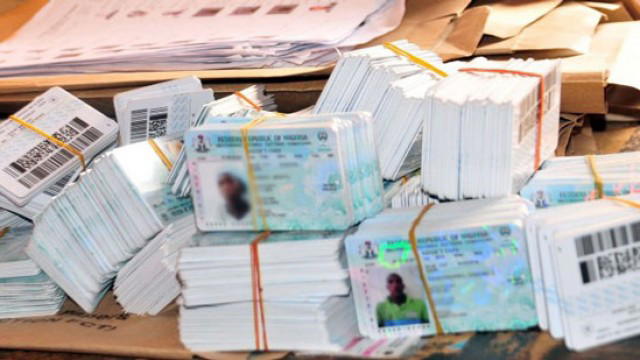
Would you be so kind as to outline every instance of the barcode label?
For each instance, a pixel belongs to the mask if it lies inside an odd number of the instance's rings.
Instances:
[[[76,156],[71,152],[55,144],[48,140],[44,140],[28,151],[18,159],[2,170],[16,179],[21,184],[27,188],[30,189],[42,181],[48,176],[60,168]],[[94,127],[90,127],[87,123],[78,118],[74,118],[66,125],[61,128],[56,132],[52,134],[53,137],[63,142],[68,144],[82,152],[101,137],[103,133]]]
[[[131,142],[137,142],[142,141],[147,139],[148,109],[140,109],[138,110],[133,110],[131,114],[131,127],[130,131],[131,133]]]
[[[56,182],[45,190],[44,193],[52,197],[57,196],[62,190],[71,180],[75,172],[71,172]]]
[[[167,106],[153,108],[133,110],[131,114],[131,142],[133,143],[143,141],[149,138],[155,138],[163,136],[167,134],[168,110]]]
[[[576,253],[581,260],[579,264],[583,284],[591,283],[631,271],[640,270],[640,247],[631,247],[627,245],[640,242],[640,222],[635,222],[630,224],[616,227],[595,233],[582,236],[575,239]]]

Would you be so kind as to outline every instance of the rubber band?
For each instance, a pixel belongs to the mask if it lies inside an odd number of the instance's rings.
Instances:
[[[486,72],[493,73],[517,75],[529,77],[534,77],[539,79],[538,110],[536,126],[537,127],[536,134],[535,152],[534,161],[534,171],[538,170],[541,164],[541,152],[542,130],[544,115],[545,91],[546,93],[544,76],[540,74],[536,73],[505,69],[494,69],[472,68],[463,68],[458,70],[461,72]]]
[[[74,155],[79,159],[84,170],[86,170],[86,164],[84,156],[81,151],[71,145],[57,139],[49,134],[29,123],[23,120],[15,115],[10,115],[9,119],[34,132],[39,135],[43,137],[62,148],[70,152]]]
[[[270,236],[270,231],[260,233],[250,244],[251,266],[252,290],[252,302],[254,326],[254,332],[255,346],[256,350],[260,350],[269,351],[268,339],[266,325],[266,318],[264,308],[263,289],[262,285],[260,259],[259,254],[259,244]]]
[[[418,215],[414,220],[409,231],[409,239],[412,249],[414,257],[418,266],[421,281],[427,297],[428,302],[434,316],[434,319],[437,335],[443,335],[444,333],[436,308],[435,302],[432,295],[428,280],[419,250],[415,233],[416,229],[424,216],[435,204],[432,203],[424,206]]]
[[[605,197],[605,199],[614,201],[615,202],[621,203],[628,206],[638,209],[640,209],[640,203],[639,203],[635,201],[621,198],[617,197]]]
[[[241,135],[245,156],[247,163],[247,175],[249,184],[251,200],[252,204],[256,204],[258,208],[258,212],[262,221],[262,226],[261,230],[268,231],[269,229],[262,199],[260,198],[255,175],[255,171],[252,163],[250,154],[249,131],[267,119],[267,117],[258,117],[241,128]],[[254,229],[258,230],[257,222],[255,212],[252,211],[252,220]]]
[[[262,107],[257,104],[250,99],[246,96],[240,92],[234,92],[234,95],[241,99],[252,107],[257,111],[259,112],[262,111]]]
[[[402,49],[391,43],[388,42],[383,44],[384,47],[392,51],[398,55],[405,57],[414,63],[424,67],[441,76],[442,77],[447,77],[448,75],[446,72],[433,65],[427,61],[416,56],[412,54],[407,51]]]
[[[604,190],[604,183],[602,178],[598,170],[594,155],[587,155],[586,158],[588,164],[594,180],[594,186],[596,191],[596,195],[599,200],[605,197]]]
[[[163,163],[170,172],[173,168],[173,164],[170,160],[162,150],[155,140],[151,138],[150,137],[147,141],[148,143]]]

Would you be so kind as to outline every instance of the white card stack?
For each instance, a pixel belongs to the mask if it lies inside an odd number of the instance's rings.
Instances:
[[[541,81],[538,77],[499,73],[479,72],[458,72],[442,80],[429,92],[423,131],[422,171],[423,189],[428,193],[440,199],[458,199],[503,196],[518,192],[536,169],[536,153],[540,162],[552,156],[557,145],[559,120],[560,84],[561,79],[558,61],[546,60],[538,61],[514,59],[505,62],[489,61],[479,57],[468,64],[469,68],[495,69],[533,73],[542,75],[545,87],[542,123],[538,123]]]
[[[640,196],[629,195],[613,200],[609,199],[578,203],[535,211],[527,220],[526,225],[529,254],[535,293],[535,301],[541,328],[549,331],[554,338],[563,339],[569,349],[580,351],[596,346],[631,337],[640,334],[640,319],[637,315],[637,305],[640,300],[639,286],[640,256],[640,212],[637,208]]]
[[[169,225],[151,241],[119,271],[114,284],[114,294],[126,312],[141,315],[156,315],[180,295],[180,287],[176,274],[176,265],[179,251],[191,241],[192,237],[196,232],[194,216],[186,216]]]
[[[402,177],[402,179],[391,182],[387,182],[385,185],[385,195],[384,199],[386,208],[392,208],[421,207],[433,203],[439,203],[437,199],[431,197],[422,190],[421,178],[419,173],[415,174],[416,175]]]
[[[191,214],[192,206],[190,199],[176,199],[163,181],[168,174],[168,165],[158,153],[163,154],[167,161],[174,161],[181,145],[180,140],[161,138],[151,142],[143,142],[115,149],[96,160],[91,169],[83,173],[76,182],[67,186],[47,207],[44,212],[36,217],[34,232],[26,252],[71,298],[87,312],[93,311],[104,294],[109,288],[118,270],[154,236],[167,225],[183,216]]]
[[[397,179],[419,168],[421,164],[421,148],[422,126],[425,109],[425,96],[427,91],[446,75],[420,65],[407,57],[397,53],[384,46],[376,46],[350,52],[340,59],[314,109],[314,113],[324,113],[358,111],[366,111],[371,113],[374,120],[375,140],[380,159],[380,164],[383,178],[393,180]],[[395,41],[392,45],[426,62],[441,71],[446,67],[435,53],[420,49],[417,45],[404,41]]]
[[[32,261],[28,257],[24,251],[33,229],[31,225],[18,227],[0,229],[0,319],[52,315],[58,312],[65,300],[64,292]]]
[[[597,172],[602,180],[603,186],[602,190],[604,196],[617,196],[640,192],[640,152],[623,153],[604,155],[578,156],[553,158],[544,162],[542,168],[534,174],[527,184],[520,192],[522,196],[532,201],[539,208],[543,208],[595,199],[599,197],[593,170]]]
[[[192,245],[182,250],[178,264],[179,277],[183,286],[179,323],[181,340],[190,350],[198,352],[264,349],[266,344],[269,349],[307,350],[324,351],[339,350],[357,334],[357,328],[346,268],[343,243],[344,233],[293,232],[272,234],[258,244],[258,255],[264,322],[260,321],[261,315],[252,311],[254,298],[252,291],[256,277],[252,277],[251,244],[261,233],[228,233],[202,233],[195,236]],[[261,334],[258,339],[254,338],[254,326],[258,326]]]
[[[192,126],[193,127],[214,123],[221,121],[220,119],[229,117],[240,118],[253,117],[273,111],[275,111],[276,107],[273,96],[265,94],[263,85],[254,85],[243,90],[237,93],[214,101],[204,106]],[[182,149],[167,180],[171,187],[173,193],[181,197],[189,196],[191,189],[186,163],[186,153]]]
[[[120,93],[114,96],[114,106],[118,123],[120,128],[120,145],[125,145],[163,136],[182,135],[191,125],[195,120],[203,106],[213,100],[213,91],[209,89],[203,89],[201,80],[194,76],[160,83]]]
[[[0,53],[7,54],[0,65],[0,76],[16,76],[24,74],[80,73],[137,71],[190,70],[312,66],[332,63],[337,57],[337,49],[348,49],[367,42],[392,30],[401,23],[406,5],[403,0],[352,0],[346,1],[308,0],[270,0],[239,2],[223,0],[191,1],[106,0],[97,2],[81,0],[51,0],[10,38],[0,44]]]
[[[10,210],[28,218],[32,218],[43,209],[53,196],[69,181],[75,176],[82,166],[78,156],[14,121],[7,120],[0,123],[0,200],[0,207]],[[116,123],[63,89],[55,87],[40,95],[14,115],[20,119],[80,151],[87,162],[115,142],[118,130]]]

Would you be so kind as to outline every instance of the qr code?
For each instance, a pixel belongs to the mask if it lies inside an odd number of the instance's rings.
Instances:
[[[160,137],[166,135],[167,131],[168,107],[165,106],[151,109],[149,119],[149,128],[148,132],[149,138],[153,138]]]

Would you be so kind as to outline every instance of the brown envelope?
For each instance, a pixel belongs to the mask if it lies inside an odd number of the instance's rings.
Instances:
[[[8,0],[3,0],[2,11],[0,14],[0,41],[6,40],[11,36],[23,25],[35,15],[49,0],[26,0],[22,1]]]
[[[439,55],[446,61],[472,56],[480,41],[489,15],[489,10],[485,7],[477,7],[465,10],[460,17],[454,20],[451,25],[451,29],[442,40],[432,46],[428,47]]]
[[[582,3],[588,6],[601,12],[604,14],[604,21],[609,22],[615,22],[632,21],[633,19],[624,4],[620,2],[606,3],[608,2],[586,1]]]
[[[518,34],[528,25],[549,12],[562,3],[563,0],[486,0],[477,2],[475,4],[486,7],[489,11],[489,16],[484,30],[484,34],[493,36],[499,38],[509,38]]]
[[[591,38],[603,15],[602,13],[578,2],[570,1],[556,8],[527,27],[517,36],[505,40],[485,39],[476,50],[475,55],[488,55],[511,54],[517,52],[524,52],[529,53],[544,52],[544,56],[551,57],[576,55],[588,52],[590,48]]]

